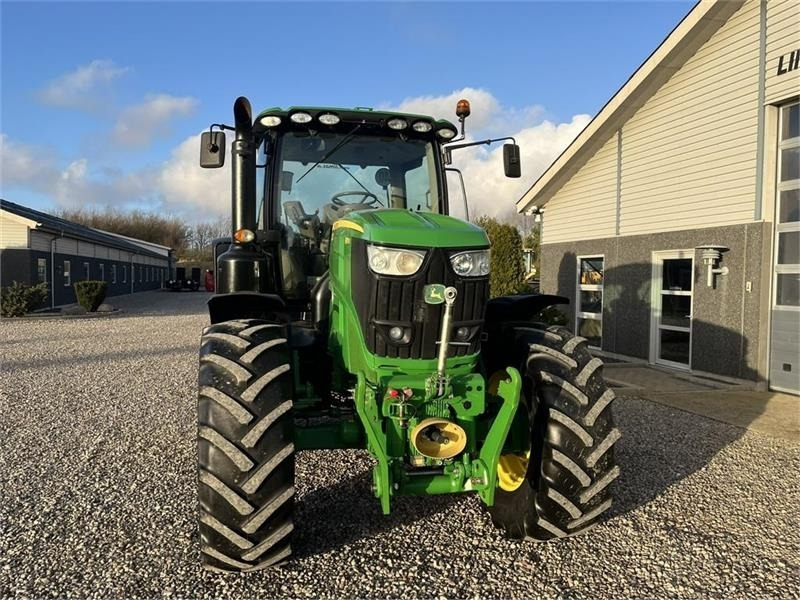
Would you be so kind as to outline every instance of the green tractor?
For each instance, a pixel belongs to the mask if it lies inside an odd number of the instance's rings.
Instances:
[[[211,325],[203,330],[199,361],[198,472],[200,547],[204,566],[215,571],[253,571],[285,562],[291,555],[296,452],[309,449],[362,448],[375,459],[371,490],[387,515],[396,496],[475,492],[487,507],[493,522],[512,538],[545,540],[581,533],[596,523],[611,504],[609,485],[620,472],[613,459],[613,445],[620,435],[611,418],[612,393],[602,381],[600,360],[589,355],[585,341],[563,328],[534,323],[541,309],[567,299],[533,294],[489,299],[490,243],[483,228],[451,216],[446,175],[453,150],[498,141],[462,142],[469,103],[461,100],[456,110],[460,125],[426,116],[359,109],[307,108],[267,109],[253,119],[249,101],[239,97],[233,106],[235,126],[215,124],[202,135],[200,165],[212,169],[224,165],[226,129],[232,131],[232,236],[216,259],[216,293],[208,303]],[[503,145],[506,176],[520,177],[519,150],[514,142]]]

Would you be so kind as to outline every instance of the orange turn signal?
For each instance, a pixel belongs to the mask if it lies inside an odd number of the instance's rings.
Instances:
[[[245,229],[240,229],[235,232],[233,236],[234,240],[238,243],[246,243],[251,242],[255,240],[255,234],[253,231]]]

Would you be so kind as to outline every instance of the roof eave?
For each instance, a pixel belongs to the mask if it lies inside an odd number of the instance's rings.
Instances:
[[[4,208],[0,210],[5,217],[10,219],[18,223],[26,226],[30,228],[35,228],[42,224],[38,222],[16,214]]]

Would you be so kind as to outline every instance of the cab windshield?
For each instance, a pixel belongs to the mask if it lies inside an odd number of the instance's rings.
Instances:
[[[306,133],[292,132],[283,135],[279,148],[280,171],[280,207],[287,201],[301,202],[307,214],[318,210],[322,218],[327,205],[344,206],[361,209],[386,207],[439,212],[439,198],[432,143],[422,140],[339,133],[310,135]],[[284,214],[280,216],[286,225],[291,224]]]
[[[440,213],[442,204],[436,172],[435,146],[427,140],[363,134],[357,129],[350,133],[323,133],[287,132],[277,140],[276,154],[272,157],[275,195],[273,222],[278,223],[282,233],[284,291],[288,296],[303,297],[327,268],[328,244],[333,223],[353,211],[386,208],[392,208]]]

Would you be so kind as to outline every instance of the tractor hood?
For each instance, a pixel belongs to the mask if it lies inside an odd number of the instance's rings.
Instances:
[[[426,248],[439,247],[470,248],[489,247],[489,240],[484,230],[476,225],[452,217],[426,212],[417,212],[401,209],[379,209],[373,210],[355,211],[334,223],[333,230],[347,230],[349,234],[373,243],[407,247],[422,247]]]

